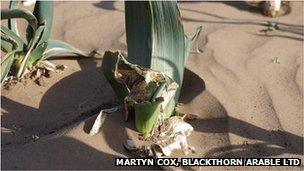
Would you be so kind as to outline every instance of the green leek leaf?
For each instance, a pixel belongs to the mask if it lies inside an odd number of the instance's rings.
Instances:
[[[189,38],[185,35],[176,1],[145,1],[137,2],[131,1],[133,2],[125,2],[126,28],[128,51],[128,58],[130,62],[135,63],[141,66],[163,72],[170,77],[180,85],[182,84],[184,68],[186,62],[190,51],[191,44],[198,36],[201,29],[200,27],[197,32],[193,37]]]
[[[6,54],[4,57],[3,61],[1,61],[1,84],[2,84],[9,72],[14,61],[14,58],[17,51],[15,50],[13,51],[12,51]]]
[[[5,41],[5,40],[1,38],[1,50],[6,53],[7,53],[11,52],[13,48],[13,44],[8,41]]]
[[[17,9],[1,9],[1,20],[5,19],[22,18],[26,19],[31,27],[35,32],[37,28],[37,20],[35,16],[28,10],[26,9],[19,8]]]
[[[184,68],[188,58],[192,42],[196,40],[200,33],[202,28],[199,27],[195,35],[191,37],[186,36],[181,21],[180,13],[176,1],[127,1],[125,4],[125,10],[126,32],[128,51],[128,60],[132,63],[136,64],[142,67],[149,68],[162,73],[174,80],[173,82],[169,80],[165,81],[165,86],[159,86],[150,100],[135,105],[135,110],[136,126],[139,131],[145,135],[152,130],[151,126],[156,125],[157,119],[152,119],[161,117],[166,118],[170,117],[173,113],[174,109],[179,97],[181,84],[182,85],[183,80]],[[164,101],[159,104],[162,105],[162,110],[158,110],[159,105],[154,104],[153,99],[158,99],[159,95]],[[174,86],[175,81],[179,86]]]
[[[19,36],[18,28],[17,27],[17,23],[16,19],[8,19],[8,23],[9,29],[13,31],[15,34]],[[18,0],[14,1],[10,1],[10,5],[9,8],[12,9],[17,9],[20,1],[16,1]]]
[[[7,49],[4,51],[9,52],[13,50],[17,50],[20,51],[24,49],[26,45],[25,44],[23,40],[17,35],[14,32],[7,28],[3,26],[1,26],[1,49]],[[14,44],[15,44],[15,47],[11,46]]]
[[[64,42],[57,40],[53,40],[51,39],[47,41],[47,47],[44,53],[43,54],[43,60],[47,59],[51,57],[62,56],[84,56],[84,57],[89,56],[85,54],[85,53],[78,49]]]
[[[154,102],[146,102],[138,104],[137,104],[134,106],[135,110],[135,125],[138,130],[144,137],[148,137],[153,128],[157,122],[158,119],[161,112],[161,105],[159,104],[163,101],[156,101]]]
[[[29,61],[31,56],[30,56],[33,50],[37,47],[37,43],[41,40],[45,27],[44,25],[40,26],[35,32],[35,34],[31,41],[30,40],[28,47],[29,45],[29,48],[26,54],[21,63],[20,67],[18,69],[17,77],[19,77],[23,76],[23,74],[25,70],[29,64],[28,61]]]
[[[33,50],[30,54],[29,62],[28,62],[27,66],[30,67],[34,66],[38,61],[42,60],[43,54],[47,47],[47,42],[44,42],[34,49]]]
[[[50,37],[53,20],[53,1],[36,1],[36,2],[33,13],[36,18],[37,18],[38,24],[39,25],[45,25],[45,28],[43,36],[41,39],[41,42],[38,43],[38,46],[42,43],[46,42]],[[27,29],[27,39],[29,42],[34,33],[34,29],[33,31],[29,26]]]

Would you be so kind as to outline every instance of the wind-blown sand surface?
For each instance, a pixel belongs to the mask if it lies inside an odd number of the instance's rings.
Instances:
[[[203,34],[195,46],[199,46],[203,53],[192,51],[187,64],[180,102],[185,104],[179,108],[183,112],[198,115],[198,119],[191,122],[195,130],[190,136],[189,144],[194,146],[197,152],[188,157],[292,157],[303,158],[303,2],[291,2],[292,12],[285,16],[273,19],[263,16],[256,10],[241,2],[185,2],[179,4],[185,29],[188,34],[194,33],[197,26],[203,25]],[[131,169],[133,168],[114,167],[114,157],[128,157],[132,156],[124,150],[122,144],[129,132],[134,133],[134,122],[124,122],[122,116],[119,112],[108,115],[101,132],[93,137],[88,135],[88,131],[99,109],[114,106],[116,102],[114,94],[102,73],[100,60],[89,59],[73,60],[64,59],[53,62],[69,66],[62,74],[54,74],[51,78],[46,80],[46,87],[40,87],[30,81],[16,85],[9,90],[2,90],[1,124],[1,165],[2,169]],[[122,2],[55,2],[55,13],[52,37],[63,40],[85,51],[89,52],[95,49],[103,52],[108,49],[126,51],[124,20],[124,8]],[[265,23],[270,20],[278,22],[281,29],[270,32],[266,35],[261,30],[266,29]],[[276,56],[279,60],[279,64],[272,61]],[[7,7],[7,3],[3,3],[2,8]],[[294,169],[304,169],[302,165]]]

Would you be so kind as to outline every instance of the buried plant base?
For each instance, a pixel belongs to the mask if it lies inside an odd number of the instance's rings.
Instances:
[[[175,105],[174,96],[178,88],[178,84],[174,82],[171,78],[164,74],[164,73],[141,67],[135,64],[130,63],[118,52],[114,53],[106,51],[103,60],[103,68],[104,74],[117,95],[120,101],[124,105],[125,113],[125,120],[128,120],[129,113],[134,112],[135,114],[135,119],[136,127],[138,130],[145,138],[150,136],[150,134],[157,122],[161,122],[165,119],[170,117],[174,111]]]
[[[153,136],[143,141],[138,139],[134,136],[129,136],[127,140],[123,144],[126,150],[137,156],[144,157],[155,157],[172,156],[174,151],[182,151],[184,155],[190,154],[188,152],[194,153],[196,149],[192,146],[188,145],[187,139],[193,130],[193,127],[188,123],[184,121],[189,118],[187,114],[182,116],[173,116],[166,119],[159,125],[155,126]]]
[[[45,80],[46,78],[50,78],[52,74],[50,73],[62,73],[68,67],[65,65],[56,65],[46,60],[42,61],[41,61],[34,66],[29,70],[30,69],[26,69],[23,77],[21,78],[16,77],[12,76],[6,77],[7,78],[3,81],[2,86],[3,88],[8,90],[11,87],[15,85],[20,82],[28,81],[26,80],[31,80],[40,86],[44,86],[46,85]]]
[[[184,31],[178,6],[176,1],[146,1],[142,2],[125,2],[126,35],[128,48],[128,61],[118,52],[105,52],[103,59],[103,72],[123,106],[126,121],[131,113],[135,114],[135,126],[146,142],[150,141],[155,145],[161,149],[163,155],[170,155],[174,149],[187,149],[186,138],[193,129],[192,126],[185,122],[178,116],[173,116],[179,119],[171,119],[180,94],[180,87],[182,83],[185,64],[189,54],[191,45],[196,39],[201,31],[201,27],[198,28],[196,34],[189,38]],[[128,139],[125,146],[128,149],[139,149],[132,146],[132,140]],[[169,129],[175,129],[174,133],[170,134],[160,134],[159,129],[163,129],[166,133],[173,132]],[[170,123],[175,121],[177,124]],[[163,128],[164,124],[168,126]]]
[[[135,64],[129,63],[120,52],[115,52],[115,53],[107,51],[103,58],[103,72],[124,107],[123,106],[126,121],[131,113],[135,113],[135,125],[138,131],[143,137],[145,142],[149,142],[150,145],[142,147],[136,147],[132,141],[132,138],[127,140],[124,145],[127,150],[139,152],[146,155],[162,156],[160,155],[170,156],[174,150],[183,150],[186,155],[190,148],[187,143],[186,137],[193,131],[193,127],[188,123],[184,121],[185,117],[179,116],[172,116],[175,111],[175,94],[178,89],[178,84],[165,74],[161,72],[141,67]],[[147,146],[148,151],[144,150]],[[93,128],[96,129],[94,125]]]

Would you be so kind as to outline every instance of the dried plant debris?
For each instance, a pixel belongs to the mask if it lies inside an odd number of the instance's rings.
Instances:
[[[187,138],[193,130],[193,128],[189,123],[185,122],[185,119],[192,119],[195,117],[177,116],[172,116],[175,112],[176,103],[175,102],[175,96],[178,89],[178,84],[165,74],[161,72],[145,68],[131,63],[126,60],[122,54],[118,52],[114,53],[110,52],[106,52],[103,59],[103,67],[104,73],[124,107],[125,119],[127,121],[131,113],[135,113],[135,125],[140,134],[143,139],[134,138],[129,138],[125,141],[124,146],[127,150],[139,156],[170,156],[174,150],[182,150],[186,154],[187,154],[194,149],[187,144]],[[142,144],[135,143],[139,141],[146,142]]]
[[[273,57],[275,58],[271,59],[272,63],[276,64],[280,64],[280,61],[278,57]]]
[[[253,7],[254,7],[262,9],[262,13],[267,16],[270,17],[277,17],[286,15],[291,12],[291,9],[290,2],[285,0],[273,0],[271,1],[246,1],[246,3]]]
[[[187,138],[191,133],[193,130],[193,128],[189,123],[185,122],[182,116],[174,116],[167,119],[162,123],[158,126],[155,128],[157,128],[154,132],[153,137],[151,137],[151,140],[160,147],[161,151],[162,154],[166,156],[170,156],[173,151],[176,150],[181,150],[185,153],[183,154],[188,154],[190,149],[190,148],[187,142]]]
[[[12,86],[18,83],[19,82],[21,82],[30,78],[30,79],[34,80],[35,83],[40,86],[44,86],[46,85],[45,78],[50,78],[52,72],[56,73],[60,73],[64,71],[67,67],[68,66],[63,65],[56,65],[46,60],[45,61],[41,61],[36,64],[35,66],[30,69],[26,69],[22,77],[20,78],[18,78],[14,76],[10,76],[5,78],[3,85],[4,88],[7,89]]]
[[[97,50],[94,50],[90,52],[88,56],[94,58],[102,58],[102,53]]]
[[[31,136],[34,141],[36,141],[40,138],[38,134],[34,134]]]
[[[270,17],[274,17],[283,16],[291,12],[291,8],[290,3],[289,1],[282,0],[275,0],[273,1],[264,1],[262,5],[263,9],[263,14]]]
[[[117,106],[115,107],[101,110],[94,122],[94,123],[90,131],[89,135],[92,136],[97,134],[102,126],[105,120],[107,114],[115,112],[120,108]]]
[[[125,142],[124,145],[125,148],[132,153],[138,156],[144,157],[151,156],[155,157],[170,156],[175,151],[181,150],[186,156],[190,152],[194,153],[194,147],[188,145],[187,138],[191,133],[193,131],[193,127],[189,123],[185,122],[181,116],[174,116],[164,120],[162,124],[156,126],[154,131],[153,136],[144,141],[147,141],[145,145],[137,145],[136,140],[129,137]]]
[[[122,104],[123,104],[125,112],[125,120],[128,120],[130,112],[135,114],[135,125],[138,131],[146,138],[150,136],[153,129],[157,122],[161,122],[172,115],[175,107],[175,97],[178,87],[178,85],[169,77],[163,73],[149,69],[141,67],[135,64],[130,63],[124,58],[122,54],[118,52],[114,53],[107,51],[105,54],[103,60],[103,70],[105,75]]]
[[[134,138],[130,137],[129,137],[124,141],[123,145],[126,150],[135,155],[139,157],[152,157],[156,156],[154,155],[152,150],[151,147],[154,147],[153,144],[152,144],[148,142],[144,144],[138,144],[137,141],[139,140],[134,140]]]

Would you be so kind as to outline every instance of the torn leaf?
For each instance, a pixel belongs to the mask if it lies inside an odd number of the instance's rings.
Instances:
[[[178,88],[178,84],[165,74],[161,72],[141,67],[135,64],[130,63],[118,52],[114,53],[107,51],[103,58],[103,68],[104,74],[121,102],[124,106],[125,117],[126,121],[129,117],[129,113],[135,113],[135,125],[138,130],[144,137],[148,137],[158,121],[162,122],[165,118],[169,118],[172,114],[175,107],[175,102],[174,98]]]

